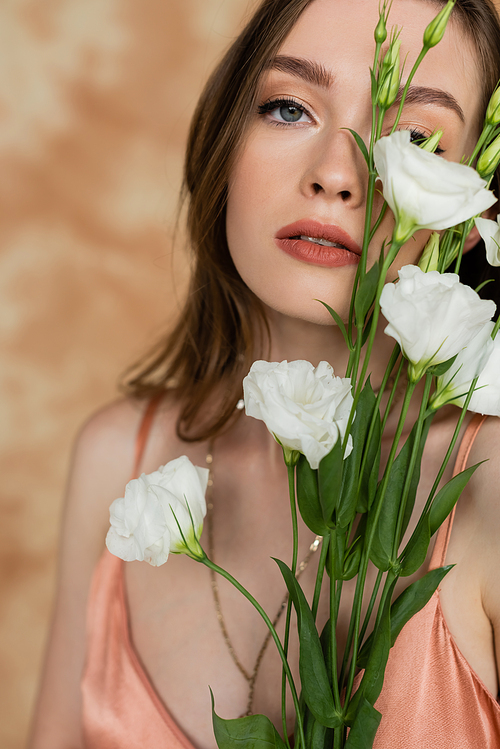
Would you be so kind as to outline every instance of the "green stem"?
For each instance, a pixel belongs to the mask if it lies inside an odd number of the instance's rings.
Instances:
[[[398,513],[396,531],[393,542],[393,559],[397,557],[399,546],[401,542],[401,534],[408,497],[419,450],[425,415],[427,409],[432,381],[432,376],[427,374],[424,388],[424,392],[416,424],[416,429],[409,463]]]
[[[380,306],[379,302],[383,289],[388,271],[399,251],[401,244],[393,241],[382,266],[377,288],[373,312],[373,317],[364,360],[362,369],[359,378],[354,398],[354,402],[346,431],[346,441],[354,417],[355,407],[365,380],[377,329],[378,321],[380,314]]]
[[[370,235],[370,241],[372,240],[383,219],[388,208],[388,205],[385,201],[384,203],[377,219],[375,223],[372,228]]]
[[[490,134],[495,127],[491,125],[486,125],[483,130],[472,154],[467,163],[470,167],[473,164],[481,149],[489,137]]]
[[[290,504],[293,538],[292,563],[291,570],[294,576],[296,575],[298,556],[298,530],[297,511],[295,489],[295,466],[287,466]]]
[[[343,726],[334,729],[334,740],[333,749],[342,749],[343,730]]]
[[[381,433],[383,433],[394,402],[394,401],[402,371],[405,364],[405,359],[402,357],[394,380],[394,384],[389,397],[388,401],[381,424]],[[395,350],[397,350],[399,356],[400,350],[399,345],[396,345]]]
[[[456,227],[451,228],[446,230],[440,242],[440,249],[438,267],[439,272],[444,272],[450,264],[451,260],[447,259],[452,257],[451,247],[456,233]]]
[[[349,672],[345,703],[349,702],[352,692],[355,675],[357,657],[359,646],[359,632],[362,602],[371,547],[382,508],[389,479],[390,472],[397,450],[404,426],[411,399],[416,385],[408,381],[402,408],[394,436],[393,441],[376,501],[373,508],[373,518],[363,551],[356,587],[352,613],[355,621],[354,628],[354,635],[353,652]]]
[[[370,228],[373,205],[374,188],[377,176],[374,167],[373,149],[376,139],[377,113],[377,92],[372,90],[372,111],[371,134],[368,152],[369,152],[369,159],[367,164],[369,175],[366,206],[364,231],[361,256],[360,261],[357,266],[349,312],[348,333],[350,342],[352,343],[352,335],[355,294],[361,276],[366,273],[366,265],[368,245],[371,238]],[[377,41],[374,56],[373,72],[376,73],[378,66],[381,48],[381,44]],[[352,354],[350,357],[346,376],[351,377],[356,357],[352,358]],[[356,373],[354,373],[353,381],[356,377]]]
[[[329,544],[329,536],[322,537],[323,538],[318,566],[314,591],[312,607],[312,613],[315,620],[316,620],[320,597],[326,561]]]
[[[376,619],[374,626],[374,631],[376,631],[380,623],[387,597],[391,594],[393,587],[393,582],[399,576],[391,569],[390,569],[385,580],[383,589],[380,601]]]
[[[376,600],[382,579],[384,574],[382,570],[379,570],[377,576],[368,607],[361,629],[359,637],[359,641],[362,645],[366,632],[372,613]]]
[[[213,562],[205,555],[200,561],[230,582],[252,605],[258,612],[266,624],[278,650],[289,684],[295,709],[300,745],[304,749],[306,748],[303,725],[298,696],[292,674],[287,659],[278,635],[269,617],[265,611],[255,598],[228,572]]]
[[[400,348],[397,343],[394,348],[381,384],[377,397],[372,418],[366,440],[365,449],[361,463],[359,474],[357,493],[359,495],[361,483],[361,478],[364,474],[366,462],[377,419],[377,415],[380,409],[380,405],[386,385],[393,370],[400,353]],[[340,677],[340,684],[343,685],[348,660],[351,649],[354,633],[354,618],[351,616],[347,637]],[[397,388],[404,363],[404,359],[401,360],[385,412],[384,418],[382,422],[381,432],[383,432]],[[380,582],[377,579],[375,596],[370,600],[368,620],[371,615],[371,610],[373,607]],[[362,643],[368,621],[366,617],[359,637],[359,642]]]
[[[400,354],[400,348],[397,343],[394,348],[385,372],[377,395],[372,417],[365,444],[365,448],[360,467],[357,494],[359,495],[361,483],[361,479],[364,474],[367,457],[377,421],[377,417],[380,412],[380,405],[388,381]],[[394,399],[404,360],[402,359],[398,369],[389,400],[381,426],[381,433],[383,432],[390,408]]]
[[[337,653],[337,639],[336,634],[337,616],[336,593],[335,581],[336,573],[335,567],[336,545],[336,529],[330,530],[330,552],[329,556],[330,566],[330,631],[331,653],[331,668],[333,692],[335,706],[336,710],[340,713],[342,709],[341,704],[338,680]]]
[[[399,123],[404,105],[407,93],[410,86],[413,78],[417,70],[425,56],[430,49],[426,47],[423,47],[418,57],[411,70],[402,93],[401,100],[396,117],[394,124],[391,131],[391,135],[395,130]]]
[[[454,272],[458,274],[460,267],[462,259],[465,241],[474,223],[474,219],[467,221],[464,223],[456,257]],[[452,262],[453,258],[450,258],[450,263]]]
[[[427,514],[431,506],[433,500],[450,459],[459,436],[460,430],[464,421],[471,398],[478,379],[477,376],[472,383],[465,401],[454,431],[452,439],[435,480],[414,533],[415,535],[420,528],[421,521]]]
[[[295,578],[296,574],[298,557],[298,532],[297,513],[295,489],[295,466],[287,465],[290,505],[292,524],[293,542],[291,571]],[[288,597],[286,613],[283,649],[286,657],[288,654],[288,650],[290,633],[291,613],[292,603],[290,597]],[[282,675],[281,704],[282,720],[284,735],[287,736],[286,706],[286,672],[283,666]]]

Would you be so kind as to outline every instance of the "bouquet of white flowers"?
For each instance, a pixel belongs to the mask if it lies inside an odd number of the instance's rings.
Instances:
[[[395,103],[401,84],[398,35],[393,33],[383,60],[380,50],[387,37],[388,10],[383,6],[375,33],[375,54],[372,75],[373,131],[369,147],[351,130],[366,161],[369,175],[365,233],[347,322],[328,307],[344,338],[350,354],[345,378],[337,377],[325,361],[315,368],[308,362],[255,362],[243,385],[246,414],[263,421],[281,446],[288,470],[294,535],[292,564],[277,561],[289,593],[284,642],[280,639],[270,619],[250,593],[209,558],[200,544],[208,471],[193,467],[185,457],[129,483],[123,497],[111,505],[111,527],[107,540],[109,550],[126,560],[142,559],[156,566],[165,562],[170,552],[187,554],[230,580],[262,614],[282,659],[284,676],[288,680],[296,713],[295,745],[304,749],[320,747],[371,749],[381,716],[374,706],[381,691],[389,652],[404,624],[427,603],[450,567],[435,568],[410,585],[397,600],[391,600],[398,578],[412,575],[424,564],[431,538],[451,511],[477,465],[463,471],[438,490],[467,410],[500,415],[500,346],[496,337],[499,325],[492,322],[496,305],[461,283],[456,273],[445,272],[453,262],[459,268],[465,240],[474,222],[485,240],[489,262],[500,265],[500,237],[498,223],[477,217],[497,201],[488,185],[500,161],[500,89],[493,94],[479,141],[468,164],[449,163],[434,154],[441,132],[419,145],[410,142],[410,132],[396,130],[408,88],[423,57],[442,38],[455,0],[450,0],[425,31],[422,50],[406,82],[391,135],[381,137],[385,113]],[[451,402],[462,409],[452,440],[411,538],[402,545],[414,505],[426,436],[436,411]],[[284,747],[289,744],[263,714],[232,720],[222,720],[214,713],[214,730],[219,747]],[[307,527],[323,538],[313,602],[308,602],[297,579],[297,506]],[[420,228],[443,232],[432,234],[419,266],[403,266],[396,284],[385,284],[388,271],[404,243]],[[388,322],[385,333],[396,341],[378,394],[371,387],[369,363],[381,311]],[[356,586],[345,652],[338,653],[336,625],[343,582],[356,577]],[[396,216],[392,239],[381,249],[379,261],[367,270],[367,249],[388,205]],[[381,472],[381,439],[396,390],[405,384],[399,420],[386,464]],[[296,612],[300,645],[300,687],[294,683],[287,659],[291,608]],[[321,634],[315,620],[325,569],[330,591],[330,618]],[[422,394],[418,416],[401,451],[397,449],[418,383]],[[379,570],[363,622],[362,604],[369,563]],[[373,198],[377,179],[381,181],[385,202],[380,215],[373,221]],[[374,630],[367,636],[368,622],[375,616]],[[384,393],[389,395],[388,404],[382,409]]]

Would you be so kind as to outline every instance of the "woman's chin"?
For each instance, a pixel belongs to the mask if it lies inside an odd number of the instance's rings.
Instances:
[[[343,322],[346,323],[349,316],[349,302],[340,304],[332,300],[329,301],[312,299],[310,302],[301,301],[293,305],[289,303],[280,305],[275,302],[268,303],[264,302],[267,317],[270,321],[275,320],[277,323],[280,319],[283,325],[285,319],[289,319],[291,326],[295,322],[309,325],[328,326],[337,326],[335,321],[325,305],[326,304],[339,314]]]

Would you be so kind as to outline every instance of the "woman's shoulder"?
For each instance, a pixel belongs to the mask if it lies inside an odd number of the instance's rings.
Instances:
[[[75,441],[70,480],[76,475],[78,481],[90,482],[102,485],[112,484],[118,479],[129,478],[133,467],[135,446],[138,430],[148,402],[121,398],[102,407],[88,417],[78,431]]]
[[[104,505],[107,523],[107,507],[117,497],[122,496],[126,484],[136,471],[146,473],[157,469],[159,465],[185,452],[190,452],[190,446],[180,440],[176,432],[180,404],[174,392],[152,398],[120,398],[106,405],[95,412],[84,422],[77,435],[74,448],[68,488],[68,500],[89,508],[89,503],[94,505],[94,510],[102,515]],[[135,465],[139,454],[139,464]]]
[[[491,509],[497,508],[500,514],[500,504],[497,499],[500,491],[500,417],[490,416],[484,419],[471,447],[467,462],[467,468],[479,464],[478,469],[474,472],[471,483],[478,502],[495,505]]]
[[[500,585],[498,581],[498,571],[500,564],[500,418],[493,416],[486,418],[473,443],[467,463],[469,467],[480,464],[470,480],[466,493],[467,503],[463,506],[467,512],[471,537],[476,539],[476,548],[480,549],[477,559],[482,581],[481,592],[485,611],[500,633]]]
[[[158,436],[157,422],[161,421],[163,439],[167,438],[167,431],[174,437],[178,406],[174,399],[168,396],[161,398],[136,398],[124,397],[113,401],[100,408],[88,417],[79,430],[75,441],[74,460],[73,468],[77,470],[82,463],[86,470],[91,467],[94,478],[113,480],[116,475],[129,479],[133,470],[138,442],[141,438],[145,448],[150,438],[154,442]],[[139,438],[139,433],[143,424],[145,415],[148,409],[151,417],[148,427]]]

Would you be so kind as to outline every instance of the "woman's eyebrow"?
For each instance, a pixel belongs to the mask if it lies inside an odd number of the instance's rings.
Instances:
[[[465,116],[463,111],[457,100],[449,93],[440,89],[412,85],[409,88],[405,98],[405,103],[412,104],[431,104],[447,108],[455,112],[463,123],[465,120]],[[404,86],[401,86],[393,106],[397,106],[400,104],[404,88]]]
[[[282,55],[279,55],[269,61],[266,70],[277,70],[302,79],[312,84],[328,89],[334,85],[334,75],[322,64],[308,59]],[[405,100],[407,104],[432,104],[447,108],[455,112],[463,123],[465,120],[465,115],[457,100],[449,93],[440,89],[411,85],[408,90]],[[401,85],[394,106],[400,105],[404,86]]]
[[[269,61],[266,70],[278,70],[302,79],[312,84],[328,89],[333,85],[334,79],[333,75],[326,67],[321,64],[307,59],[290,56],[279,55]]]

